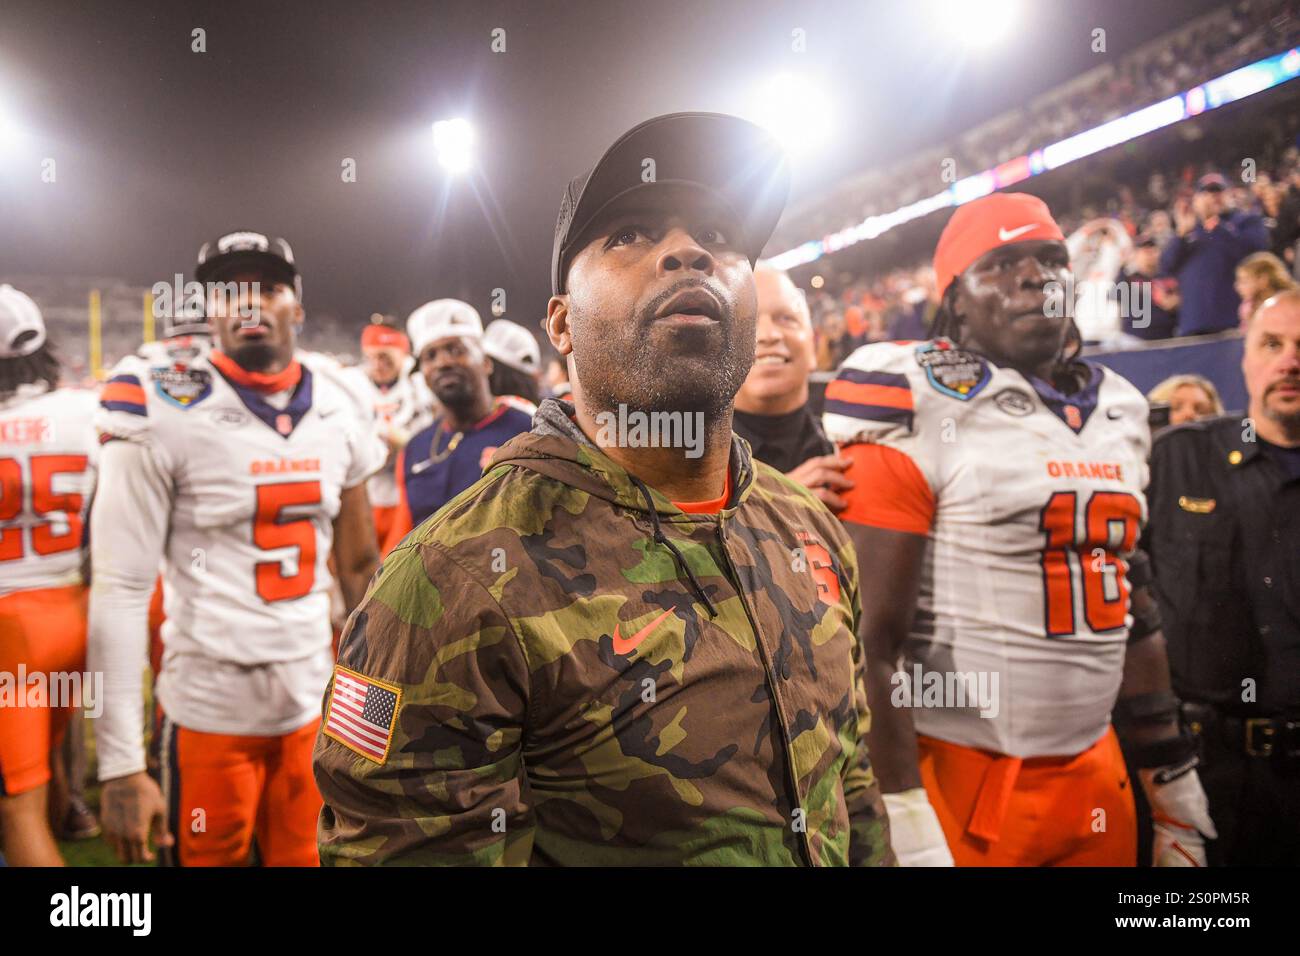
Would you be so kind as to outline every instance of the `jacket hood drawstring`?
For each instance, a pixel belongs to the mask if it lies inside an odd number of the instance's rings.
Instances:
[[[652,524],[654,542],[667,548],[673,557],[679,580],[684,576],[692,592],[714,620],[718,617],[718,609],[706,593],[680,551],[664,532],[658,508],[651,492],[644,482],[607,458],[576,424],[574,407],[567,402],[547,398],[537,407],[531,432],[516,436],[496,450],[485,470],[507,465],[525,468],[634,512],[641,511],[640,498]],[[743,502],[754,475],[751,453],[748,445],[742,438],[732,435],[733,507]]]
[[[658,514],[650,492],[644,483],[634,475],[628,474],[629,479],[634,483],[645,499],[654,530],[653,539],[656,543],[667,547],[673,556],[677,566],[686,576],[695,594],[707,609],[711,619],[716,619],[718,612],[700,584],[679,550],[663,532]]]

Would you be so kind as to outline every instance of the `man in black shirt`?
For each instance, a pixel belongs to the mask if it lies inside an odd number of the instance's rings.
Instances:
[[[1221,418],[1183,425],[1158,436],[1152,454],[1147,542],[1162,612],[1175,690],[1184,702],[1184,717],[1201,742],[1204,784],[1219,837],[1208,853],[1211,864],[1300,864],[1300,292],[1290,291],[1267,300],[1250,320],[1242,366],[1250,399],[1248,419]]]
[[[806,299],[786,273],[770,269],[758,269],[754,271],[758,308],[755,363],[736,397],[732,430],[751,444],[753,456],[807,487],[836,513],[846,504],[837,492],[854,486],[842,473],[850,462],[836,455],[834,447],[822,431],[819,418],[809,407],[809,375],[815,364],[814,335]]]

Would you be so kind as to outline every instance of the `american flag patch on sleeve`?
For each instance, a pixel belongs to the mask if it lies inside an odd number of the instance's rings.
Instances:
[[[324,730],[326,735],[366,758],[381,764],[385,761],[390,746],[401,694],[401,689],[378,681],[336,664],[332,681]]]

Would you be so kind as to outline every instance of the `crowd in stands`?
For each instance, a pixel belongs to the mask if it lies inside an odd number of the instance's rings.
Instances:
[[[1091,240],[1109,240],[1118,266],[1114,280],[1150,284],[1150,315],[1124,319],[1119,336],[1147,340],[1225,330],[1238,325],[1261,300],[1292,283],[1300,272],[1300,152],[1293,143],[1276,148],[1276,161],[1244,179],[1232,160],[1190,162],[1149,172],[1144,181],[1119,182],[1107,199],[1053,210],[1063,229],[1085,243],[1100,221],[1110,219],[1119,229]],[[1000,117],[884,170],[872,170],[787,213],[768,248],[776,251],[918,200],[940,189],[935,173],[942,158],[954,158],[960,175],[970,175],[1125,114],[1300,42],[1300,0],[1237,0],[1192,21]],[[817,279],[807,293],[816,332],[817,370],[832,371],[859,345],[874,341],[925,337],[938,305],[933,273],[922,252],[909,264]],[[86,288],[106,280],[79,280],[54,290],[10,277],[41,301],[72,373],[79,378],[90,378],[84,307]],[[99,365],[109,367],[140,343],[140,290],[118,284],[105,294]],[[354,364],[353,321],[313,312],[309,346]],[[1216,195],[1222,215],[1202,216],[1197,207],[1212,205]],[[1198,190],[1222,171],[1218,188]],[[810,276],[796,275],[805,287]]]
[[[826,194],[789,210],[773,239],[773,248],[791,248],[811,237],[834,232],[874,215],[888,213],[940,191],[946,185],[938,179],[942,161],[953,160],[958,178],[973,175],[1191,88],[1268,55],[1286,50],[1300,42],[1300,4],[1293,0],[1238,0],[1168,33],[1113,62],[1106,63],[1021,107],[964,133],[953,141],[913,154],[901,162],[845,180]]]
[[[1151,284],[1149,315],[1125,315],[1110,342],[1218,332],[1241,326],[1258,304],[1273,293],[1292,286],[1300,272],[1300,149],[1293,145],[1277,150],[1279,159],[1270,169],[1256,169],[1253,182],[1233,181],[1197,162],[1150,174],[1145,183],[1119,184],[1108,202],[1057,212],[1066,235],[1085,236],[1107,221],[1114,227],[1106,239],[1115,246],[1116,282]],[[938,304],[932,268],[922,261],[873,275],[837,281],[838,289],[814,288],[807,292],[817,333],[818,370],[832,371],[857,347],[868,342],[927,337]]]

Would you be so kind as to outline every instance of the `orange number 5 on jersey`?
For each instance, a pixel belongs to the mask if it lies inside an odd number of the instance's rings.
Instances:
[[[321,489],[319,480],[269,484],[257,486],[257,508],[253,529],[253,543],[263,551],[293,546],[299,549],[297,573],[285,576],[281,560],[258,562],[255,567],[256,592],[264,601],[271,602],[297,599],[310,593],[314,585],[317,554],[317,541],[315,528],[310,518],[284,520],[281,514],[283,508],[301,505],[315,505],[321,503]]]

